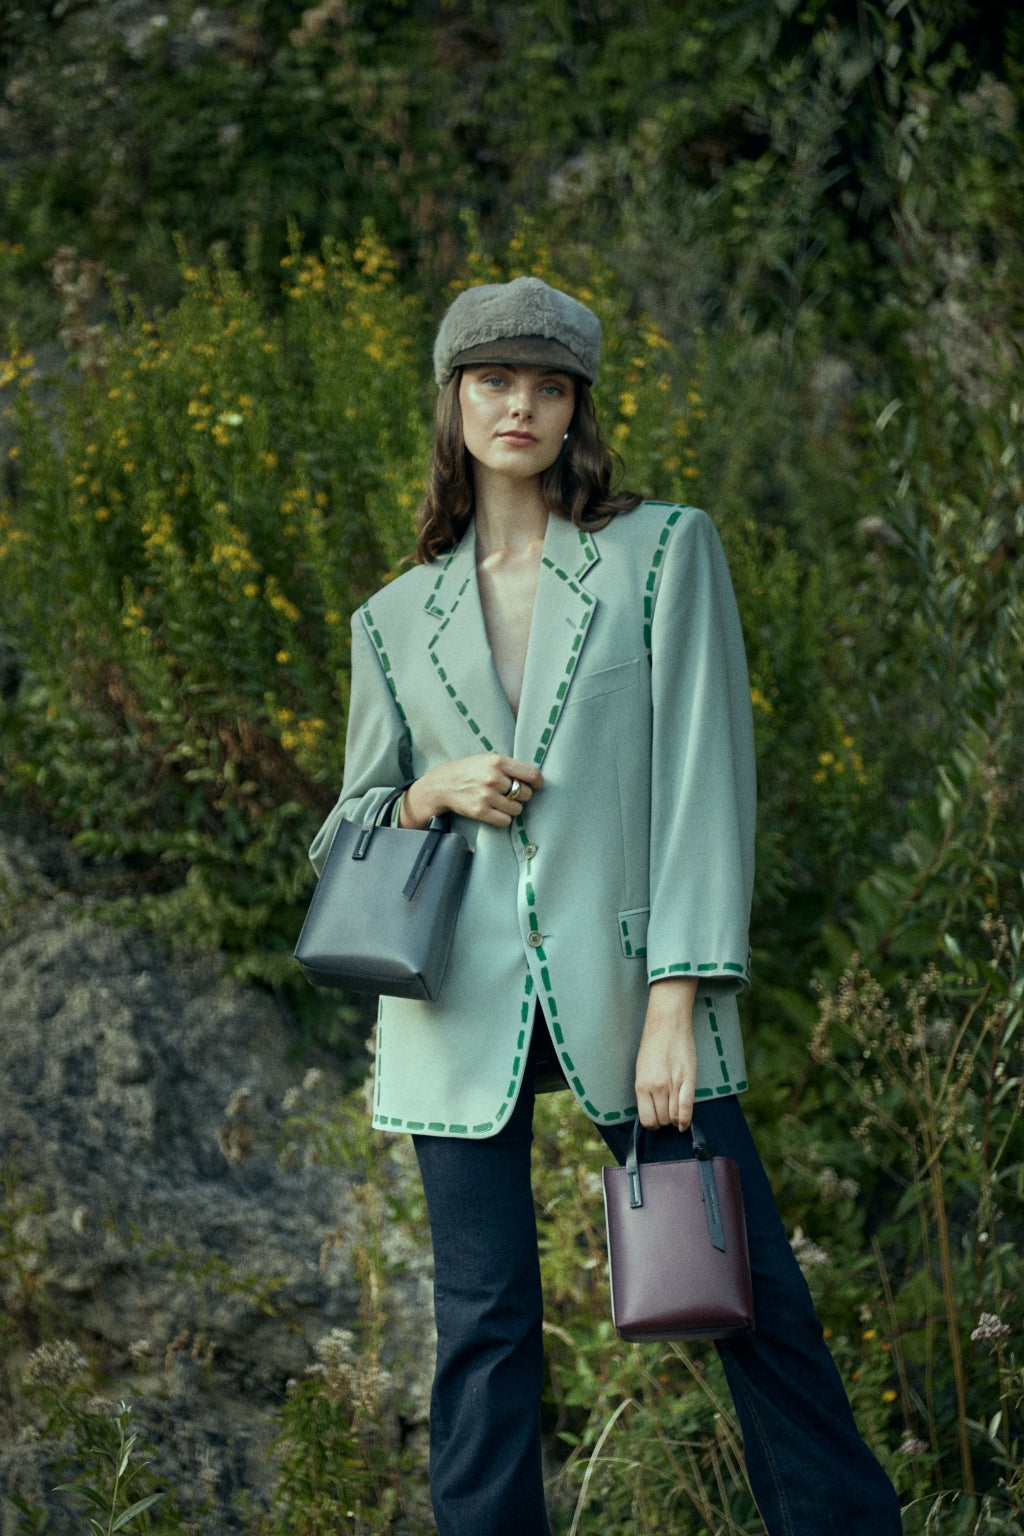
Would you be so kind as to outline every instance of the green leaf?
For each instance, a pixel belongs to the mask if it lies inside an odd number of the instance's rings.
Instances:
[[[111,1528],[112,1533],[123,1529],[135,1518],[163,1497],[163,1493],[155,1492],[138,1501],[123,1511]]]
[[[109,1501],[95,1489],[81,1483],[69,1483],[56,1486],[54,1491],[66,1491],[78,1494],[96,1507],[105,1512],[109,1509]]]

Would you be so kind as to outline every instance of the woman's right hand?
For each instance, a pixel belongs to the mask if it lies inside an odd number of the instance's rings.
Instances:
[[[438,764],[413,782],[404,793],[399,819],[400,825],[407,828],[424,828],[433,816],[450,812],[502,828],[509,826],[522,807],[544,783],[538,767],[492,751]],[[515,780],[521,785],[516,800],[508,796]]]

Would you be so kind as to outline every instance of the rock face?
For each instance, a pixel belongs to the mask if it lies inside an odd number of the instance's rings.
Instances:
[[[360,1297],[351,1259],[363,1202],[356,1198],[363,1172],[312,1160],[301,1138],[288,1147],[288,1114],[338,1102],[341,1074],[323,1060],[309,1081],[311,1062],[290,1057],[295,1038],[267,993],[223,979],[213,958],[179,955],[140,931],[104,925],[87,897],[69,893],[76,871],[68,845],[35,825],[0,826],[0,1167],[7,1161],[40,1207],[18,1222],[18,1244],[47,1320],[47,1336],[87,1340],[107,1396],[134,1399],[143,1432],[157,1450],[156,1471],[173,1485],[185,1508],[205,1508],[202,1531],[241,1529],[234,1505],[245,1490],[259,1503],[273,1479],[268,1453],[288,1379],[304,1375],[317,1340],[334,1327],[353,1327]],[[390,1298],[398,1358],[407,1354],[401,1393],[407,1425],[425,1420],[430,1331],[429,1262],[425,1249],[396,1228],[386,1238],[403,1269]],[[4,1405],[0,1373],[0,1534],[19,1530],[9,1494],[49,1508],[52,1531],[80,1531],[83,1522],[53,1500],[44,1446],[17,1420],[16,1393]],[[24,1304],[25,1283],[4,1260],[0,1227],[0,1297],[12,1319]],[[401,1181],[403,1151],[397,1146],[388,1163]]]

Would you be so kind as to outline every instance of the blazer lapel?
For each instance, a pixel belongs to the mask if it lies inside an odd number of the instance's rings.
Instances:
[[[471,522],[458,546],[447,559],[425,607],[439,622],[428,645],[429,659],[445,689],[465,723],[479,751],[496,751],[509,756],[512,752],[515,721],[492,660],[480,602],[475,563],[475,528]]]
[[[583,588],[583,579],[599,558],[594,534],[579,530],[565,518],[551,515],[547,527],[533,615],[520,706],[516,722],[513,756],[541,766],[574,676],[598,600]]]

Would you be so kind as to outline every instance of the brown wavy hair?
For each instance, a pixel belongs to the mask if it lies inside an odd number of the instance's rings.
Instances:
[[[549,512],[570,519],[577,528],[601,529],[616,515],[633,510],[644,498],[638,493],[611,489],[617,456],[601,436],[589,385],[576,377],[574,411],[562,452],[543,475],[542,487]],[[417,513],[419,531],[416,560],[427,564],[458,544],[474,513],[474,493],[469,456],[464,440],[459,393],[462,368],[440,389],[435,416],[436,437],[428,474],[428,487]]]

